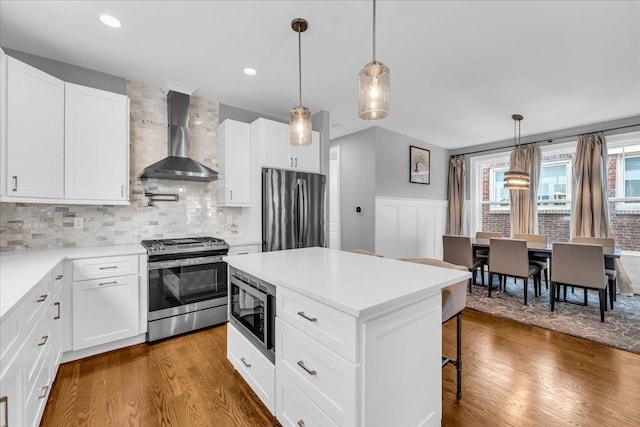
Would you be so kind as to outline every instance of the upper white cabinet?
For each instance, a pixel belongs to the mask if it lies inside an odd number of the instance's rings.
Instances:
[[[78,85],[67,83],[65,89],[65,198],[77,200],[115,201],[126,201],[128,197],[129,161],[128,97],[122,95]]]
[[[64,127],[64,82],[48,74],[8,56],[2,54],[1,72],[2,90],[1,102],[3,111],[0,116],[2,123],[1,129],[2,165],[2,194],[10,201],[15,198],[49,198],[58,199],[63,197]]]
[[[219,171],[221,176],[218,180],[218,204],[225,206],[251,206],[251,126],[250,124],[227,119],[218,126],[218,155]]]
[[[129,158],[129,129],[128,98],[124,95],[102,91],[65,82],[5,54],[0,49],[0,186],[0,201],[35,203],[105,204],[128,204]]]
[[[260,152],[260,166],[320,173],[319,133],[315,131],[312,134],[312,144],[308,146],[294,146],[290,145],[289,128],[288,124],[273,121],[261,118],[254,121],[251,125],[251,138],[256,140],[256,144],[259,148]]]

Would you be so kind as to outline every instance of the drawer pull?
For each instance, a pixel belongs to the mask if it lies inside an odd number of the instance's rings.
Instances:
[[[17,192],[18,190],[18,178],[17,176],[13,176],[12,178],[14,182],[14,185],[12,190],[13,192]]]
[[[61,303],[59,302],[55,302],[54,305],[57,306],[57,314],[54,318],[54,320],[60,319],[61,317]]]
[[[100,286],[115,284],[119,284],[118,283],[117,281],[112,281],[108,282],[104,282],[97,284]]]
[[[108,266],[106,267],[99,267],[100,270],[109,270],[116,269],[119,267],[117,266]]]
[[[9,418],[8,413],[9,409],[8,404],[8,396],[4,396],[0,398],[0,405],[3,405],[4,409],[4,418],[3,423],[0,427],[8,427],[8,420]]]
[[[35,301],[38,302],[43,302],[47,299],[48,295],[49,294],[44,294],[46,295],[42,295]]]
[[[303,369],[310,375],[314,376],[317,373],[316,370],[311,370],[309,369],[305,366],[303,361],[302,360],[297,362],[298,366],[299,366]]]
[[[63,275],[62,274],[58,275],[55,279],[56,280],[61,280],[63,277]]]
[[[48,335],[46,336],[42,336],[40,341],[37,346],[44,346],[47,342],[49,337]]]
[[[42,393],[39,397],[38,395],[38,399],[44,399],[46,397],[48,389],[49,389],[49,385],[44,385],[46,386],[41,387]]]
[[[247,367],[251,367],[252,365],[246,361],[244,357],[240,359],[245,366]]]
[[[298,315],[311,322],[316,322],[317,320],[317,318],[315,317],[310,317],[306,316],[304,312],[302,311],[301,311],[297,313]]]
[[[250,253],[248,252],[241,252],[237,253],[237,255],[245,255]]]
[[[305,427],[305,423],[304,420],[301,419],[297,422],[298,426],[303,427]]]

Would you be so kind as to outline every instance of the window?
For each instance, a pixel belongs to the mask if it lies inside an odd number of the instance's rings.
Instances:
[[[543,162],[541,168],[537,199],[538,199],[538,209],[563,209],[570,208],[571,190],[571,162],[568,160],[560,162],[555,162],[551,161]],[[568,203],[556,203],[563,200]]]
[[[640,155],[635,157],[625,157],[624,162],[624,172],[623,176],[624,182],[624,197],[640,197]]]
[[[610,174],[609,180],[610,196],[614,196],[615,205],[615,209],[620,210],[640,210],[640,185],[640,132],[632,132],[630,133],[617,135],[607,138],[608,145],[609,169],[615,169],[615,174]]]

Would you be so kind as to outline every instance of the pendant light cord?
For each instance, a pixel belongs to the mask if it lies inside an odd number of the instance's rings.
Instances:
[[[375,64],[376,60],[376,0],[373,0],[373,61]]]
[[[301,60],[301,33],[302,32],[298,31],[298,37],[299,53],[298,51],[299,57],[299,106],[302,106],[302,87]]]

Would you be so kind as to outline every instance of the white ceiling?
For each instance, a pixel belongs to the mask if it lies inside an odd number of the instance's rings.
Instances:
[[[303,102],[313,112],[329,110],[331,121],[331,139],[376,125],[449,149],[508,139],[513,135],[512,113],[523,113],[522,136],[640,115],[640,1],[378,1],[377,58],[391,68],[391,116],[381,121],[368,122],[357,119],[357,74],[364,64],[372,60],[372,1],[0,1],[0,45],[161,87],[165,78],[196,86],[198,96],[273,116],[288,118],[288,110],[297,104],[297,34],[290,28],[291,19],[301,17],[309,20],[309,29],[302,34]],[[96,15],[107,12],[119,18],[124,25],[118,30],[100,24]],[[251,79],[241,73],[245,66],[255,67],[259,74]]]

